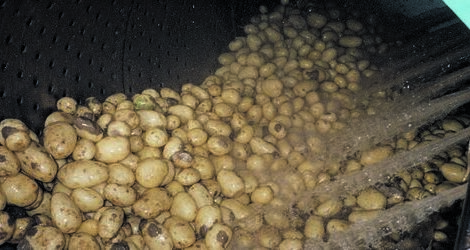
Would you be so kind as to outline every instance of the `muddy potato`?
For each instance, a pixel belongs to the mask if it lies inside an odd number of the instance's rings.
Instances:
[[[176,152],[171,158],[172,163],[177,167],[182,168],[187,168],[191,167],[193,162],[193,158],[191,154],[189,152],[183,151],[179,151],[181,152]]]
[[[88,139],[94,142],[96,142],[102,139],[104,135],[103,130],[103,129],[107,127],[107,126],[111,120],[111,115],[107,116],[103,115],[95,122],[89,119],[81,117],[75,117],[73,120],[73,125],[76,130],[77,135],[82,138]]]
[[[381,210],[358,210],[351,212],[348,217],[348,220],[353,223],[360,222],[364,222],[375,218],[379,215]]]
[[[72,234],[68,240],[68,249],[82,249],[97,250],[101,250],[100,245],[96,239],[96,238],[91,235],[84,232],[79,232]]]
[[[124,221],[124,214],[123,210],[119,207],[112,206],[114,207],[110,207],[104,208],[98,221],[98,234],[101,238],[108,239],[109,239],[115,236],[121,227]]]
[[[191,246],[196,240],[196,236],[194,231],[189,223],[175,216],[169,218],[165,221],[164,226],[169,232],[173,241],[175,248],[183,248]]]
[[[33,142],[23,151],[14,152],[21,163],[21,169],[29,176],[40,181],[45,182],[51,182],[54,178],[57,172],[57,164],[46,151],[45,148],[35,142]]]
[[[201,178],[199,171],[193,168],[184,168],[186,169],[182,169],[179,173],[176,174],[174,179],[180,183],[185,186],[188,186],[193,185],[193,184],[198,182]]]
[[[382,146],[384,147],[377,147],[367,151],[361,153],[360,163],[363,165],[369,165],[377,163],[391,156],[393,152],[392,148],[387,146]]]
[[[107,163],[114,163],[122,160],[127,157],[130,152],[130,143],[128,137],[114,136],[109,136],[111,137],[106,137],[96,143],[96,148],[95,159],[102,162]]]
[[[139,227],[142,234],[143,239],[147,247],[151,250],[169,250],[173,249],[173,242],[170,234],[168,230],[160,224],[152,219],[147,220],[142,220]]]
[[[209,205],[207,206],[200,207],[200,208],[197,212],[197,214],[194,221],[195,230],[198,236],[201,237],[205,237],[207,233],[207,232],[213,225],[222,221],[222,216],[220,208],[216,205]]]
[[[109,183],[104,189],[104,197],[114,205],[122,207],[125,207],[130,206],[136,201],[137,195],[136,191],[131,187],[126,185],[121,185],[113,183]]]
[[[0,211],[3,211],[5,209],[7,202],[7,198],[0,186]]]
[[[56,227],[60,229],[64,233],[71,233],[76,232],[82,222],[82,214],[79,208],[67,194],[63,193],[56,193],[52,195],[51,202],[51,216],[53,222]]]
[[[340,212],[343,206],[343,204],[341,200],[335,199],[329,199],[319,205],[315,210],[315,214],[320,216],[323,217],[330,217],[335,215]]]
[[[25,207],[35,202],[38,196],[39,190],[39,186],[34,180],[27,176],[22,174],[23,173],[18,173],[17,175],[5,177],[0,185],[6,198],[7,203],[13,205],[20,207]]]
[[[187,136],[188,140],[192,145],[196,146],[200,146],[206,143],[208,136],[206,132],[202,129],[198,128],[193,128],[195,129],[192,129],[187,132]]]
[[[282,240],[279,230],[274,227],[266,225],[263,225],[259,230],[257,233],[258,243],[262,246],[271,249],[275,248],[279,245]]]
[[[0,144],[6,146],[9,150],[14,151],[22,151],[28,147],[32,139],[30,135],[31,133],[28,127],[21,121],[17,119],[5,119],[0,122]]]
[[[14,227],[15,229],[10,239],[9,239],[8,243],[17,244],[25,237],[26,232],[36,224],[33,218],[29,217],[23,217],[21,218],[17,218],[14,223],[15,223]],[[0,240],[0,246],[2,243],[1,238]]]
[[[107,182],[109,183],[113,183],[121,185],[127,185],[131,186],[135,181],[135,176],[132,170],[128,167],[120,163],[115,163],[107,166],[108,168],[108,177],[109,175]]]
[[[72,157],[75,161],[80,160],[92,160],[94,157],[96,150],[94,142],[90,140],[82,138],[83,139],[78,140],[72,153]]]
[[[153,128],[148,130],[142,135],[143,142],[144,140],[145,145],[153,147],[160,147],[164,146],[167,142],[168,140],[168,136],[167,132],[162,130],[162,129],[157,128]]]
[[[33,227],[27,231],[26,236],[19,243],[17,247],[19,249],[64,249],[66,245],[66,240],[62,232],[58,229],[54,227],[48,226],[43,226],[39,225]]]
[[[20,170],[20,162],[14,153],[9,150],[5,147],[4,146],[0,146],[0,176],[7,176],[16,175]]]
[[[69,188],[75,189],[76,188],[80,188],[91,187],[96,185],[107,181],[108,177],[108,169],[106,165],[102,163],[97,161],[85,160],[81,160],[68,163],[59,169],[57,176],[60,182]]]
[[[222,193],[227,197],[235,197],[241,194],[245,191],[244,188],[245,186],[242,179],[238,176],[235,172],[227,170],[221,170],[217,175],[217,180],[221,188]]]
[[[200,178],[203,179],[210,179],[214,176],[215,172],[214,166],[213,165],[209,158],[195,155],[193,159],[192,164],[192,168],[197,169],[200,174]]]
[[[44,146],[47,151],[56,159],[63,159],[69,156],[73,151],[76,145],[77,141],[77,134],[75,128],[68,123],[64,122],[56,122],[48,125],[44,130]]]
[[[160,214],[161,212],[169,210],[171,206],[172,200],[168,193],[165,189],[159,188],[152,188],[146,190],[132,206],[132,209],[135,214],[136,215],[146,219],[150,218],[154,218]]]
[[[168,141],[165,146],[162,153],[164,158],[168,160],[170,160],[173,155],[177,152],[179,152],[183,150],[183,142],[179,137],[173,136],[172,136]]]
[[[190,120],[194,120],[195,118],[195,113],[193,109],[192,108],[185,105],[176,105],[169,107],[168,112],[168,113],[172,115],[178,116],[183,124],[187,123]]]
[[[458,164],[452,163],[445,163],[439,167],[442,174],[445,178],[447,180],[451,182],[457,183],[461,183],[464,181],[464,177],[466,172],[465,168]]]
[[[387,197],[379,191],[374,188],[368,188],[360,192],[357,198],[357,204],[362,208],[368,210],[372,210],[383,209],[386,207],[387,203]]]
[[[196,204],[197,208],[200,208],[204,206],[212,205],[214,201],[212,196],[205,186],[200,183],[194,183],[187,191],[188,193],[193,199]]]
[[[12,237],[15,230],[15,219],[11,217],[8,213],[4,211],[0,211],[0,245],[1,245],[8,241]]]
[[[210,249],[219,250],[226,249],[230,243],[232,238],[232,230],[227,226],[223,224],[217,223],[216,223],[208,230],[205,239],[205,243],[209,250]]]
[[[232,142],[229,137],[217,135],[216,136],[212,136],[208,139],[207,143],[207,147],[209,151],[213,154],[218,156],[227,154],[231,151],[232,147]]]
[[[351,225],[348,221],[337,219],[332,219],[327,223],[326,227],[326,231],[330,234],[334,234],[333,233],[346,231],[350,226]]]
[[[266,186],[259,186],[261,187],[257,187],[251,194],[251,201],[255,203],[263,204],[267,204],[272,201],[273,197],[274,199],[274,194],[271,188],[272,187]]]
[[[138,183],[143,186],[147,188],[151,188],[159,186],[163,181],[168,173],[169,169],[166,161],[160,159],[154,158],[147,158],[139,162],[135,171],[135,178]]]
[[[104,201],[103,197],[96,191],[90,188],[77,188],[72,191],[71,195],[70,195],[72,200],[82,212],[91,212],[96,211],[102,207],[103,207]]]

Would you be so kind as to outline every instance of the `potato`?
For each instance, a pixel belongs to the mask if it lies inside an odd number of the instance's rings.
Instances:
[[[70,188],[91,187],[104,182],[108,179],[108,169],[105,164],[97,161],[85,160],[81,160],[68,163],[61,168],[58,172],[57,177],[61,183]]]
[[[56,227],[60,229],[64,233],[71,233],[76,232],[82,222],[82,216],[81,212],[79,208],[67,194],[63,193],[56,193],[52,195],[51,202],[51,216],[53,222]]]
[[[135,171],[135,178],[138,183],[143,186],[147,188],[151,188],[159,186],[163,181],[168,173],[169,169],[166,161],[160,159],[154,158],[147,158],[139,162]]]
[[[251,201],[255,203],[263,204],[267,204],[273,200],[274,196],[273,190],[268,186],[259,186],[261,187],[257,187],[251,194]]]
[[[96,152],[96,148],[94,142],[88,139],[81,138],[83,139],[78,140],[72,153],[72,157],[75,161],[82,160],[92,160],[94,157]]]
[[[96,239],[91,235],[87,233],[83,232],[78,232],[71,235],[68,241],[68,249],[84,249],[97,250],[101,250],[100,245]]]
[[[177,181],[183,185],[186,186],[194,185],[193,184],[198,182],[201,178],[201,176],[197,169],[191,168],[184,168],[186,169],[182,169],[180,172],[176,174],[175,179]]]
[[[268,154],[276,152],[277,150],[271,143],[267,142],[261,138],[257,137],[253,137],[250,141],[249,143],[252,151],[255,154]]]
[[[168,111],[170,113],[168,114],[174,115],[180,118],[181,122],[184,124],[188,122],[190,120],[194,120],[195,118],[195,113],[193,109],[185,105],[176,105],[169,107]]]
[[[123,223],[124,219],[124,214],[123,210],[119,207],[112,206],[114,207],[104,207],[98,220],[98,235],[105,240],[113,237],[117,234]]]
[[[349,48],[353,48],[361,46],[362,42],[362,38],[355,36],[344,36],[340,38],[338,42],[341,46]]]
[[[320,216],[312,215],[307,220],[305,224],[304,230],[304,234],[306,238],[316,239],[318,240],[322,240],[325,234],[324,221]]]
[[[64,236],[62,232],[58,229],[51,226],[46,226],[38,225],[33,227],[27,232],[25,237],[19,243],[17,247],[19,249],[64,249],[66,245],[66,241]]]
[[[165,221],[164,226],[170,234],[174,244],[174,248],[183,248],[191,246],[196,240],[196,236],[194,231],[189,223],[175,216],[169,218]]]
[[[16,175],[20,170],[20,162],[14,153],[9,150],[5,147],[4,146],[0,146],[0,176],[7,176]]]
[[[151,188],[146,190],[132,206],[132,210],[134,214],[141,217],[145,219],[154,218],[158,216],[161,212],[169,210],[171,206],[172,200],[168,193],[165,189],[159,188]]]
[[[232,132],[232,130],[230,126],[222,121],[218,120],[209,120],[205,125],[205,130],[209,135],[214,136],[230,136],[230,135]]]
[[[148,220],[142,220],[139,227],[146,245],[149,249],[162,250],[173,250],[173,241],[169,232],[165,227],[152,219]]]
[[[197,208],[200,208],[204,206],[212,205],[214,201],[212,196],[209,192],[206,187],[200,183],[194,183],[187,191],[189,194],[193,199],[196,204]]]
[[[210,249],[219,250],[226,249],[230,243],[232,238],[232,230],[228,226],[218,223],[216,223],[209,229],[205,238],[205,243],[209,250]]]
[[[77,188],[72,191],[71,195],[70,195],[72,200],[82,212],[91,212],[96,211],[102,207],[103,207],[104,201],[103,197],[96,191],[90,188]]]
[[[5,177],[0,185],[6,198],[7,203],[13,205],[20,207],[25,207],[30,205],[35,202],[38,196],[39,190],[39,186],[34,180],[27,176],[19,172],[17,175]]]
[[[73,125],[76,130],[77,135],[82,138],[88,139],[94,142],[96,142],[102,139],[104,135],[103,133],[103,129],[111,120],[111,116],[101,116],[103,117],[109,117],[109,120],[104,121],[104,118],[100,121],[101,117],[97,122],[95,122],[89,119],[81,117],[75,117],[73,120]],[[101,123],[101,126],[97,125]]]
[[[197,207],[196,203],[192,197],[188,193],[183,191],[178,193],[173,197],[173,201],[170,210],[171,215],[182,219],[188,222],[190,222],[194,220],[196,216],[197,211]]]
[[[110,136],[104,138],[96,143],[96,148],[95,159],[102,162],[107,163],[114,163],[122,160],[127,157],[130,152],[130,143],[128,137],[114,136]]]
[[[0,122],[0,144],[6,146],[9,150],[14,151],[22,151],[26,149],[29,145],[32,139],[30,135],[31,133],[28,127],[21,121],[17,119],[5,119]]]
[[[279,230],[274,227],[265,225],[263,225],[259,230],[257,233],[258,243],[262,246],[271,249],[275,248],[279,245],[282,240]]]
[[[109,175],[107,182],[109,183],[113,183],[121,185],[128,185],[130,186],[134,184],[135,180],[135,176],[132,170],[128,167],[120,163],[115,163],[107,166],[108,168],[108,177]]]
[[[364,222],[375,218],[379,215],[381,210],[358,210],[350,213],[348,217],[348,220],[353,223],[360,222]]]
[[[332,219],[327,223],[326,227],[326,231],[330,234],[332,234],[338,232],[343,232],[347,230],[350,226],[350,224],[348,221],[337,219]]]
[[[44,130],[44,146],[47,151],[56,159],[63,159],[69,156],[73,151],[77,142],[77,134],[75,129],[69,124],[65,122],[56,122],[48,125]]]
[[[173,136],[174,137],[170,137],[163,150],[163,158],[170,160],[173,155],[177,152],[179,152],[183,150],[183,142],[179,137]]]
[[[316,207],[315,212],[316,215],[327,218],[327,217],[331,217],[339,213],[343,207],[343,204],[341,200],[336,199],[332,198],[334,199],[329,199],[321,203],[320,205]]]
[[[383,209],[386,207],[387,203],[387,197],[379,191],[373,188],[368,188],[363,190],[362,190],[357,197],[357,204],[362,208],[366,210],[372,210]]]
[[[125,207],[130,206],[136,201],[137,195],[136,191],[131,187],[126,185],[121,185],[113,183],[109,183],[104,189],[104,197],[115,206]]]
[[[363,165],[371,165],[379,162],[391,156],[393,152],[392,148],[388,146],[384,146],[380,147],[377,147],[367,151],[361,153],[360,162]]]
[[[53,180],[57,172],[57,165],[55,161],[50,156],[43,147],[35,142],[32,142],[27,149],[23,151],[19,151],[15,152],[16,156],[17,156],[21,163],[21,169],[29,176],[40,181],[45,182],[49,182]]]
[[[33,218],[29,217],[24,217],[20,218],[17,218],[15,221],[14,230],[13,234],[9,240],[8,243],[17,244],[25,237],[26,232],[30,229],[36,224]],[[0,240],[0,244],[2,244],[1,238]]]
[[[4,211],[0,211],[0,245],[2,245],[6,242],[12,237],[15,230],[15,221],[8,213]]]
[[[206,143],[208,136],[206,132],[202,129],[198,128],[193,128],[195,129],[192,129],[187,132],[187,136],[188,140],[192,145],[196,146],[200,146]]]
[[[207,142],[207,147],[209,151],[213,154],[218,156],[226,154],[230,152],[232,148],[232,142],[229,137],[224,136],[216,135],[210,137]]]
[[[466,169],[460,165],[455,163],[446,163],[442,165],[439,168],[442,174],[446,180],[456,183],[462,183],[464,180]]]

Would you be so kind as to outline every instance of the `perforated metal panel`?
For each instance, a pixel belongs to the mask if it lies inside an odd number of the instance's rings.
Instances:
[[[217,55],[226,50],[228,42],[235,37],[249,17],[257,12],[260,1],[246,3],[238,1],[199,1],[195,0],[175,1],[105,1],[69,0],[65,1],[1,0],[0,5],[0,119],[12,117],[21,119],[36,131],[42,130],[42,123],[47,115],[53,110],[57,99],[64,96],[69,96],[80,100],[92,96],[103,98],[117,92],[123,92],[130,95],[149,87],[156,88],[167,86],[176,88],[186,82],[199,83],[217,67]],[[266,1],[273,4],[277,1]]]

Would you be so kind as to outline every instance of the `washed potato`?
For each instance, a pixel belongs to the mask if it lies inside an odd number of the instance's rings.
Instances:
[[[108,178],[107,182],[109,183],[113,183],[121,185],[127,185],[131,186],[135,181],[135,176],[132,170],[128,167],[120,163],[115,163],[107,166],[108,168]]]
[[[142,135],[143,142],[144,140],[145,145],[153,147],[163,147],[168,141],[168,136],[167,132],[162,130],[163,129],[156,128],[152,128],[148,130]]]
[[[173,197],[173,201],[171,205],[170,212],[172,216],[176,216],[188,222],[193,221],[196,216],[197,211],[197,207],[196,203],[189,193],[183,191],[178,193]]]
[[[128,138],[119,136],[110,136],[104,138],[96,143],[96,148],[95,159],[102,162],[107,163],[114,163],[122,160],[126,158],[130,153],[130,143]]]
[[[51,182],[55,178],[57,171],[58,167],[56,163],[46,151],[45,148],[33,141],[24,151],[20,151],[14,152],[20,161],[22,170],[29,176],[40,181],[45,182]]]
[[[68,163],[59,169],[57,176],[58,180],[66,186],[73,189],[78,188],[92,187],[96,185],[107,181],[108,177],[108,170],[107,166],[103,163],[97,161],[85,160],[81,160]]]
[[[38,184],[34,180],[27,176],[19,172],[17,175],[5,177],[0,185],[6,198],[7,203],[13,205],[20,207],[25,207],[30,205],[37,200],[40,186],[39,188]]]
[[[77,134],[75,128],[68,123],[64,122],[56,122],[46,126],[43,133],[44,135],[44,146],[47,151],[56,159],[63,159],[69,156],[74,151],[77,141]]]
[[[0,176],[7,176],[16,175],[20,170],[20,162],[14,153],[9,150],[5,147],[4,146],[0,146]]]
[[[136,191],[131,187],[126,185],[121,185],[113,183],[109,183],[111,184],[106,185],[104,189],[104,197],[110,202],[114,205],[118,206],[123,207],[131,206],[136,201],[137,195]]]
[[[79,208],[73,201],[69,196],[64,193],[54,193],[51,199],[51,216],[54,225],[64,233],[71,233],[76,232],[82,222],[82,214]]]
[[[225,225],[218,223],[216,223],[209,229],[207,233],[205,239],[205,243],[209,250],[210,249],[219,250],[226,249],[230,243],[232,238],[232,232],[231,228]]]
[[[81,138],[83,139],[78,140],[72,153],[72,157],[75,161],[82,160],[91,160],[94,158],[96,151],[95,143],[92,141],[87,139]]]
[[[104,201],[103,197],[96,191],[90,188],[77,188],[72,191],[72,192],[70,196],[73,201],[78,207],[82,212],[91,212],[96,211],[102,207],[103,207]]]
[[[238,176],[235,172],[227,170],[221,170],[217,175],[217,181],[218,181],[221,188],[222,193],[227,197],[235,197],[241,194],[245,191],[245,186],[242,179]]]

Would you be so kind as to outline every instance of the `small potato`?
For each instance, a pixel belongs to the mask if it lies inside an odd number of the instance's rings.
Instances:
[[[83,187],[91,187],[96,185],[107,181],[108,177],[108,169],[106,165],[102,163],[97,161],[85,160],[81,160],[68,163],[59,169],[57,176],[58,180],[69,188],[73,189]]]
[[[114,120],[116,121],[120,121],[124,122],[129,125],[129,126],[131,130],[137,128],[138,125],[139,127],[140,122],[140,118],[138,114],[133,110],[133,106],[132,102],[128,101],[130,102],[125,102],[129,104],[129,107],[123,107],[121,108],[118,106],[115,113],[113,115]]]
[[[219,136],[230,136],[230,135],[232,132],[231,126],[227,124],[222,121],[218,120],[209,120],[205,125],[205,130],[209,135],[214,136],[218,135]]]
[[[5,195],[7,203],[13,205],[20,207],[25,207],[30,205],[35,202],[38,196],[39,190],[39,186],[34,180],[27,176],[19,172],[17,175],[5,177],[0,185],[0,187],[3,191],[4,196]]]
[[[140,122],[139,126],[145,131],[148,130],[152,128],[165,128],[167,125],[167,118],[161,113],[156,111],[150,110],[140,110],[136,112],[139,117]]]
[[[25,237],[19,243],[17,247],[19,249],[64,249],[66,246],[66,241],[64,235],[57,227],[47,226],[38,225],[33,227],[27,232]]]
[[[76,232],[82,222],[82,216],[81,212],[79,208],[67,194],[63,193],[56,193],[52,195],[51,202],[51,212],[52,220],[55,226],[60,229],[64,233],[71,233]]]
[[[189,223],[175,216],[169,218],[165,221],[164,226],[169,232],[173,241],[175,248],[183,248],[191,246],[196,240],[196,236],[194,231]]]
[[[149,249],[162,250],[173,250],[173,241],[169,232],[164,226],[152,219],[146,220],[142,220],[139,227],[146,245]]]
[[[187,191],[191,196],[195,202],[198,209],[204,206],[208,206],[213,204],[213,198],[211,194],[209,192],[206,187],[200,183],[194,183]]]
[[[455,163],[444,163],[443,165],[439,167],[442,174],[445,178],[447,180],[451,182],[458,183],[462,183],[464,180],[466,169],[460,165]]]
[[[314,215],[311,215],[307,220],[305,224],[304,230],[304,234],[306,238],[316,239],[318,240],[322,240],[325,234],[325,232],[324,221],[322,217]]]
[[[108,165],[108,174],[109,176],[107,182],[109,183],[113,183],[121,185],[126,185],[131,186],[135,181],[135,177],[133,171],[128,167],[127,167],[120,163],[116,163]]]
[[[98,235],[102,238],[109,239],[115,236],[121,227],[124,221],[124,213],[122,208],[113,206],[114,207],[104,207],[98,220]]]
[[[223,103],[218,103],[213,106],[214,112],[217,116],[224,118],[225,117],[229,117],[233,114],[234,110],[232,106],[226,103],[221,102]]]
[[[267,142],[261,138],[257,137],[253,137],[250,141],[249,143],[252,151],[255,154],[270,154],[276,152],[277,150],[274,145],[270,144],[272,143]]]
[[[274,196],[273,190],[268,186],[259,186],[261,187],[257,187],[251,194],[251,201],[255,203],[263,204],[267,204],[273,200]]]
[[[135,176],[137,183],[147,188],[151,188],[159,186],[163,181],[168,173],[169,168],[166,162],[162,160],[154,158],[148,158],[139,162],[135,171]]]
[[[77,142],[77,137],[76,130],[69,124],[65,122],[56,122],[48,125],[44,130],[44,146],[49,153],[56,159],[63,159],[69,156],[73,151]]]
[[[20,170],[20,162],[15,154],[3,146],[0,146],[0,176],[9,176],[16,175]]]
[[[102,162],[107,163],[114,163],[122,160],[127,157],[130,152],[130,143],[128,137],[114,136],[116,137],[110,136],[111,137],[106,137],[96,143],[96,148],[95,159]]]
[[[231,151],[232,147],[232,142],[229,137],[217,135],[216,136],[212,136],[208,139],[207,143],[207,147],[209,151],[213,154],[218,156],[227,154]]]
[[[175,176],[175,180],[182,184],[182,185],[187,186],[193,185],[193,184],[198,182],[201,178],[201,176],[197,169],[191,168],[186,168],[182,170]]]
[[[21,169],[29,176],[40,181],[45,182],[51,182],[54,178],[57,172],[58,167],[55,161],[50,156],[46,151],[45,148],[33,141],[24,151],[19,151],[15,152],[17,156],[21,163]]]
[[[223,224],[217,223],[216,223],[208,230],[205,239],[205,243],[208,248],[208,249],[221,250],[226,249],[230,243],[232,238],[232,230],[227,226]]]
[[[196,203],[192,197],[191,196],[191,195],[186,192],[179,192],[173,197],[173,201],[170,210],[171,215],[182,219],[188,222],[190,222],[194,220],[196,216],[197,211],[197,207]]]
[[[392,148],[388,146],[383,146],[381,147],[377,147],[367,151],[363,152],[360,159],[360,163],[363,165],[371,165],[379,162],[391,156],[393,152]]]
[[[73,201],[82,212],[91,212],[96,211],[102,207],[103,207],[104,201],[103,197],[97,192],[94,190],[90,188],[78,188],[73,190],[70,196]]]
[[[340,212],[343,207],[343,204],[341,200],[335,199],[329,199],[317,206],[315,210],[315,214],[322,217],[330,217],[335,215]]]
[[[361,46],[362,42],[362,38],[355,36],[344,36],[340,38],[338,42],[339,44],[340,45],[347,48],[355,48]]]
[[[141,217],[145,219],[154,218],[164,211],[170,210],[172,199],[168,194],[167,190],[160,188],[152,188],[146,190],[132,206],[132,210],[134,214]]]
[[[75,146],[74,150],[72,154],[72,158],[76,161],[81,160],[92,160],[94,157],[96,152],[96,148],[94,142],[88,139],[81,138],[83,139],[78,140]]]
[[[221,170],[217,175],[217,181],[218,181],[221,188],[223,194],[227,197],[235,197],[241,194],[245,191],[244,188],[245,186],[242,179],[238,176],[235,172],[227,170]]]
[[[72,234],[68,240],[68,249],[82,249],[97,250],[101,250],[100,245],[96,239],[91,235],[84,232],[78,232],[73,234]]]
[[[272,98],[275,97],[277,97],[281,95],[283,90],[283,86],[282,82],[278,79],[267,79],[261,83],[262,89],[264,94]]]
[[[187,123],[190,120],[194,120],[195,118],[195,113],[193,109],[185,105],[175,105],[170,107],[169,106],[168,113],[172,115],[178,116],[183,124]]]
[[[145,145],[153,147],[163,147],[168,141],[168,136],[167,132],[161,129],[157,128],[153,128],[148,130],[142,135],[143,142],[144,140]]]
[[[163,158],[169,160],[171,160],[171,157],[177,152],[179,152],[183,150],[183,142],[179,137],[173,136],[171,137],[170,137],[163,150]]]
[[[130,206],[135,202],[137,198],[137,194],[135,190],[131,187],[126,185],[121,185],[113,183],[109,183],[111,184],[106,185],[104,189],[104,197],[115,206],[126,207]]]
[[[362,208],[366,210],[372,210],[383,209],[386,207],[387,203],[387,197],[379,191],[373,188],[368,188],[366,189],[361,191],[358,196],[357,199],[357,204]]]
[[[192,129],[187,132],[187,136],[188,140],[192,145],[196,146],[200,146],[204,144],[207,140],[208,136],[206,132],[203,129],[197,128],[193,129]]]
[[[111,120],[111,116],[103,116],[102,115],[103,119],[99,118],[97,122],[95,122],[89,119],[81,117],[77,117],[73,119],[73,125],[76,130],[77,135],[82,138],[88,139],[94,142],[96,142],[102,139],[104,135],[103,130],[104,126],[105,128]],[[109,118],[110,119],[105,119],[105,118]]]

